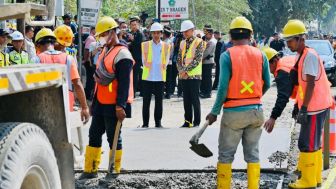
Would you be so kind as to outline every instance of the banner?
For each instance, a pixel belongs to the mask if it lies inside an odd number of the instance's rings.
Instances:
[[[82,26],[95,26],[97,22],[98,17],[102,2],[102,0],[81,0],[81,20]]]
[[[188,0],[160,0],[161,6],[160,10],[161,14],[161,20],[170,20],[187,19],[189,18],[188,5]]]

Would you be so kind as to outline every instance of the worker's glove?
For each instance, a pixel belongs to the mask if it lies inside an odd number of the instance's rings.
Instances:
[[[301,124],[302,125],[306,125],[308,122],[307,107],[302,106],[300,110],[299,111],[297,118],[297,123]]]
[[[296,120],[298,116],[299,111],[298,104],[295,104],[292,112],[292,118]]]

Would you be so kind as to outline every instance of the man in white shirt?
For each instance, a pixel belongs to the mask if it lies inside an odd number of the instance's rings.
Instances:
[[[166,80],[166,71],[167,65],[169,61],[170,55],[170,46],[168,43],[161,41],[162,32],[163,28],[160,23],[153,23],[150,30],[153,38],[153,40],[142,43],[142,53],[143,71],[142,75],[143,85],[143,107],[142,111],[143,119],[143,128],[148,128],[149,124],[149,115],[150,103],[152,94],[156,95],[155,96],[155,111],[154,115],[156,128],[161,128],[162,109],[163,94],[164,88],[164,84]]]
[[[30,60],[36,56],[36,50],[35,45],[32,39],[33,39],[34,35],[34,28],[31,26],[27,25],[25,28],[25,50],[27,51],[29,59]]]

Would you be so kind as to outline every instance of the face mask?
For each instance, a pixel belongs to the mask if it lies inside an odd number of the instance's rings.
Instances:
[[[100,37],[99,40],[100,45],[103,46],[107,43],[108,36],[104,36],[106,37]]]

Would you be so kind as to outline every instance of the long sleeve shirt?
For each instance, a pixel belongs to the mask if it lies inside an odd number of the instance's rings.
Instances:
[[[291,95],[292,91],[294,87],[291,82],[290,79],[289,73],[285,72],[286,71],[279,70],[277,77],[275,79],[276,84],[277,88],[277,97],[275,105],[273,109],[270,117],[274,119],[277,119],[281,115],[287,104]]]
[[[217,40],[215,38],[211,38],[213,39],[208,40],[206,46],[206,47],[203,54],[203,59],[202,63],[205,64],[214,64],[215,62],[214,58],[215,54]]]
[[[133,33],[134,37],[134,39],[129,45],[129,49],[133,57],[136,62],[136,64],[141,64],[142,60],[141,45],[145,38],[143,33],[139,30],[137,32]]]
[[[221,57],[220,58],[220,74],[219,85],[216,100],[211,112],[211,113],[215,115],[219,115],[225,101],[226,101],[229,84],[231,77],[232,70],[230,54],[227,50],[226,52],[222,53]],[[266,92],[270,87],[271,86],[270,81],[271,80],[270,75],[269,63],[265,55],[263,53],[263,63],[262,74],[262,78],[264,82],[263,89],[263,94],[267,93]],[[257,109],[261,108],[261,105],[250,105],[246,106],[243,106],[231,108],[224,108],[224,111],[239,111],[237,112],[245,111],[253,109]]]
[[[203,43],[200,43],[196,48],[195,54],[195,58],[194,59],[190,64],[186,65],[184,64],[184,60],[186,56],[187,53],[184,54],[184,57],[182,57],[182,54],[181,49],[179,52],[177,62],[177,68],[180,73],[183,72],[188,72],[192,70],[202,63],[203,53],[204,50]],[[193,37],[186,39],[186,47],[187,51],[189,49],[191,44],[195,38],[194,35]],[[188,79],[201,79],[201,75],[197,75],[193,76],[188,76],[187,80]]]

